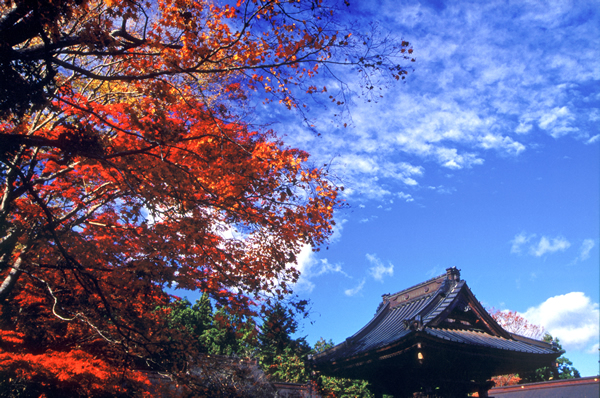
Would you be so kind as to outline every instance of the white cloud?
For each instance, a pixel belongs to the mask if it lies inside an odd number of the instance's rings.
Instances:
[[[372,254],[367,254],[366,257],[369,262],[375,266],[369,268],[369,272],[374,279],[382,282],[385,275],[393,276],[394,265],[390,263],[387,268],[376,255]]]
[[[553,253],[559,251],[563,251],[570,247],[571,244],[565,238],[561,237],[557,237],[550,240],[546,236],[542,236],[537,246],[530,247],[530,254],[538,257],[542,256],[547,253]]]
[[[296,258],[297,264],[293,266],[300,272],[300,276],[295,286],[295,291],[309,293],[313,291],[316,286],[313,279],[325,274],[332,273],[337,273],[348,276],[343,270],[341,264],[330,264],[328,259],[318,259],[310,245],[305,245],[299,254]]]
[[[296,283],[295,290],[298,291],[308,292],[308,293],[312,292],[316,285],[309,279],[310,270],[314,264],[316,260],[314,253],[310,245],[305,245],[302,249],[300,253],[296,256],[297,264],[293,265],[300,273],[300,277]]]
[[[540,257],[546,254],[564,251],[570,247],[571,243],[565,238],[561,236],[558,236],[554,238],[549,238],[543,235],[537,243],[529,246],[528,253],[533,256]],[[510,241],[511,245],[511,253],[520,254],[524,245],[528,244],[532,239],[536,237],[536,234],[526,234],[524,231],[518,234]],[[582,259],[586,254],[589,255],[589,251],[594,245],[593,241],[588,239],[589,240],[585,240],[580,250]],[[578,261],[580,258],[579,256],[571,265]]]
[[[514,131],[518,134],[526,134],[530,132],[532,128],[532,125],[528,123],[525,123],[521,122]]]
[[[356,6],[365,9],[365,15],[385,12],[387,16],[383,28],[402,33],[414,46],[416,59],[415,72],[407,75],[407,84],[383,88],[383,96],[376,105],[358,100],[351,110],[351,127],[338,130],[326,121],[336,110],[321,111],[313,109],[318,129],[328,133],[318,138],[292,130],[285,142],[308,150],[314,162],[333,163],[331,170],[344,181],[346,195],[374,199],[384,199],[408,185],[415,186],[422,182],[425,170],[419,165],[427,165],[428,170],[438,167],[459,171],[480,165],[493,153],[520,157],[539,144],[541,130],[558,139],[567,135],[585,144],[597,144],[600,140],[597,128],[600,113],[597,109],[597,90],[593,90],[600,75],[596,38],[598,34],[596,19],[579,17],[590,5],[585,2],[577,6],[563,2],[523,2],[515,6],[499,0],[491,0],[481,7],[474,7],[468,2],[447,3],[439,10],[424,4],[398,6],[396,1],[383,0],[376,2],[358,2]],[[333,88],[338,83],[326,82]]]
[[[555,108],[548,112],[543,115],[540,119],[539,123],[539,127],[543,129],[547,129],[560,117],[568,116],[570,111],[565,107],[559,108]]]
[[[397,163],[391,162],[384,162],[381,173],[383,177],[395,179],[400,181],[407,185],[412,186],[418,185],[417,181],[412,177],[417,177],[422,176],[423,172],[423,168],[419,166],[414,166],[408,163],[404,162]]]
[[[313,282],[309,279],[301,275],[294,287],[294,292],[311,293],[314,289],[316,286],[314,282]]]
[[[585,239],[582,244],[580,250],[580,254],[579,259],[582,261],[586,260],[590,257],[590,253],[591,249],[595,246],[594,240],[590,239]]]
[[[520,143],[515,141],[510,137],[491,134],[487,134],[479,138],[480,146],[485,149],[496,149],[507,154],[516,156],[525,150],[525,146]]]
[[[374,174],[380,170],[377,160],[369,156],[357,154],[344,154],[340,159],[340,161],[346,169],[346,170],[350,172],[357,173]]]
[[[353,296],[359,293],[363,288],[365,284],[365,280],[363,279],[356,287],[348,289],[347,289],[343,292],[348,296]]]
[[[398,192],[396,195],[401,199],[405,200],[407,202],[413,202],[414,200],[414,198],[409,194],[407,194],[403,192]]]
[[[588,146],[589,145],[599,141],[600,139],[600,134],[597,134],[589,139],[585,142]]]
[[[521,233],[515,236],[513,240],[511,240],[512,245],[511,249],[511,253],[520,253],[521,251],[521,246],[525,244],[531,240],[535,235],[531,235],[527,236],[524,232],[521,232]]]
[[[598,344],[600,332],[599,304],[594,302],[582,292],[572,292],[567,294],[551,297],[538,306],[529,308],[522,316],[532,323],[543,326],[553,337],[558,337],[565,350],[571,349],[588,351]]]
[[[436,149],[435,153],[438,160],[442,166],[452,169],[456,169],[469,168],[474,165],[478,165],[483,164],[484,160],[476,155],[477,154],[469,153],[459,154],[457,148],[451,148],[441,147]]]
[[[432,189],[436,191],[437,193],[442,194],[451,194],[455,192],[456,192],[456,188],[452,187],[447,187],[443,185],[439,185],[438,187],[431,187],[430,185],[429,189]]]
[[[548,131],[555,139],[573,132],[579,131],[579,129],[571,126],[575,119],[575,117],[566,106],[560,108],[556,107],[546,112],[540,117],[538,126],[542,129]]]
[[[330,244],[331,243],[338,242],[341,238],[342,233],[343,229],[343,225],[349,220],[345,219],[341,219],[334,218],[335,224],[333,228],[333,232],[329,239]]]

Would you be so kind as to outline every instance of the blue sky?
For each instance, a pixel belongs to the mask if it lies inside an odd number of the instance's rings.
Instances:
[[[405,84],[390,86],[377,104],[354,101],[350,126],[344,129],[320,115],[317,127],[322,134],[319,138],[288,116],[276,127],[289,144],[309,151],[315,163],[330,163],[332,174],[343,183],[349,208],[336,213],[338,226],[328,249],[315,253],[304,251],[299,266],[303,274],[296,288],[301,297],[311,299],[313,313],[301,332],[313,344],[320,336],[340,343],[370,320],[384,293],[392,293],[443,273],[447,267],[456,266],[483,306],[518,311],[560,339],[570,358],[583,375],[598,375],[600,199],[600,21],[598,4],[590,1],[474,1],[448,1],[356,1],[348,11],[361,20],[378,20],[384,28],[412,44],[417,61]]]
[[[516,311],[560,339],[575,367],[586,377],[599,374],[600,228],[600,10],[597,1],[459,1],[355,0],[345,17],[363,22],[376,21],[396,39],[411,42],[417,62],[404,83],[389,86],[378,103],[367,103],[355,96],[347,129],[331,117],[338,110],[315,108],[312,113],[319,136],[305,127],[300,117],[270,104],[256,107],[254,116],[258,122],[270,122],[288,144],[308,151],[315,165],[329,163],[332,179],[345,187],[344,198],[350,206],[336,213],[337,226],[328,248],[314,253],[308,247],[300,254],[298,268],[303,272],[295,291],[312,302],[312,314],[299,334],[313,344],[321,337],[339,343],[370,321],[384,293],[393,293],[444,273],[446,268],[456,266],[484,307]],[[346,79],[358,93],[358,87],[349,74]],[[318,84],[336,85],[322,76]]]

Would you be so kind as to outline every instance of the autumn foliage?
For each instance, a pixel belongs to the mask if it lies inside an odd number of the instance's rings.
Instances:
[[[511,333],[514,333],[523,336],[535,339],[540,340],[544,337],[545,332],[543,327],[531,323],[516,311],[504,310],[496,310],[492,308],[489,312],[491,316],[495,319],[498,324]]]
[[[489,310],[490,315],[506,330],[509,332],[536,339],[541,340],[544,334],[544,328],[538,325],[532,324],[517,312],[508,310],[502,311],[493,308]],[[496,387],[515,385],[520,383],[522,379],[518,374],[509,374],[492,377],[493,382]]]
[[[384,74],[400,80],[407,71],[393,59],[410,60],[408,43],[390,44],[344,30],[335,10],[319,1],[240,0],[236,4],[181,0],[138,1],[120,0],[7,0],[0,5],[0,240],[0,383],[9,396],[125,396],[151,394],[158,388],[139,370],[153,371],[187,387],[170,393],[205,395],[212,385],[192,380],[200,364],[187,330],[170,328],[167,321],[174,298],[167,289],[200,290],[233,312],[248,314],[263,302],[266,291],[273,297],[285,296],[298,275],[292,264],[303,245],[320,246],[331,233],[333,209],[338,205],[337,190],[323,170],[307,165],[308,153],[284,146],[273,131],[248,124],[243,119],[258,98],[265,103],[278,102],[289,108],[304,108],[298,93],[324,94],[329,102],[341,103],[337,97],[306,81],[327,65],[345,65],[357,70],[367,90],[372,89],[375,77]]]

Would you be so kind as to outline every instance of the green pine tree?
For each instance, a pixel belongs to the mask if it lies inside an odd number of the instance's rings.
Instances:
[[[211,355],[220,355],[246,357],[250,356],[254,350],[253,346],[256,344],[256,324],[251,318],[231,314],[225,307],[221,307],[215,312],[209,297],[205,292],[193,306],[186,298],[175,303],[170,315],[171,328],[180,329],[192,334],[196,339],[199,351]]]
[[[546,367],[540,368],[531,373],[520,375],[522,378],[521,383],[541,382],[550,380],[563,379],[577,378],[581,377],[579,371],[573,367],[573,363],[562,354],[556,361],[556,367]],[[562,350],[562,346],[558,338],[553,338],[548,332],[543,336],[543,341],[550,343],[555,343],[558,347],[558,349]]]
[[[277,381],[304,383],[308,381],[310,374],[307,364],[307,357],[310,352],[310,347],[304,337],[298,338],[291,337],[298,331],[298,323],[294,316],[294,307],[287,307],[283,304],[278,302],[265,310],[265,317],[258,336],[258,355],[260,363],[264,371],[272,380]]]

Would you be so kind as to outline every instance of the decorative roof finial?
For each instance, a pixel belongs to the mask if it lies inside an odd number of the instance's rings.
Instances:
[[[446,273],[448,280],[455,281],[460,281],[460,269],[459,269],[455,267],[451,267],[446,269]]]

